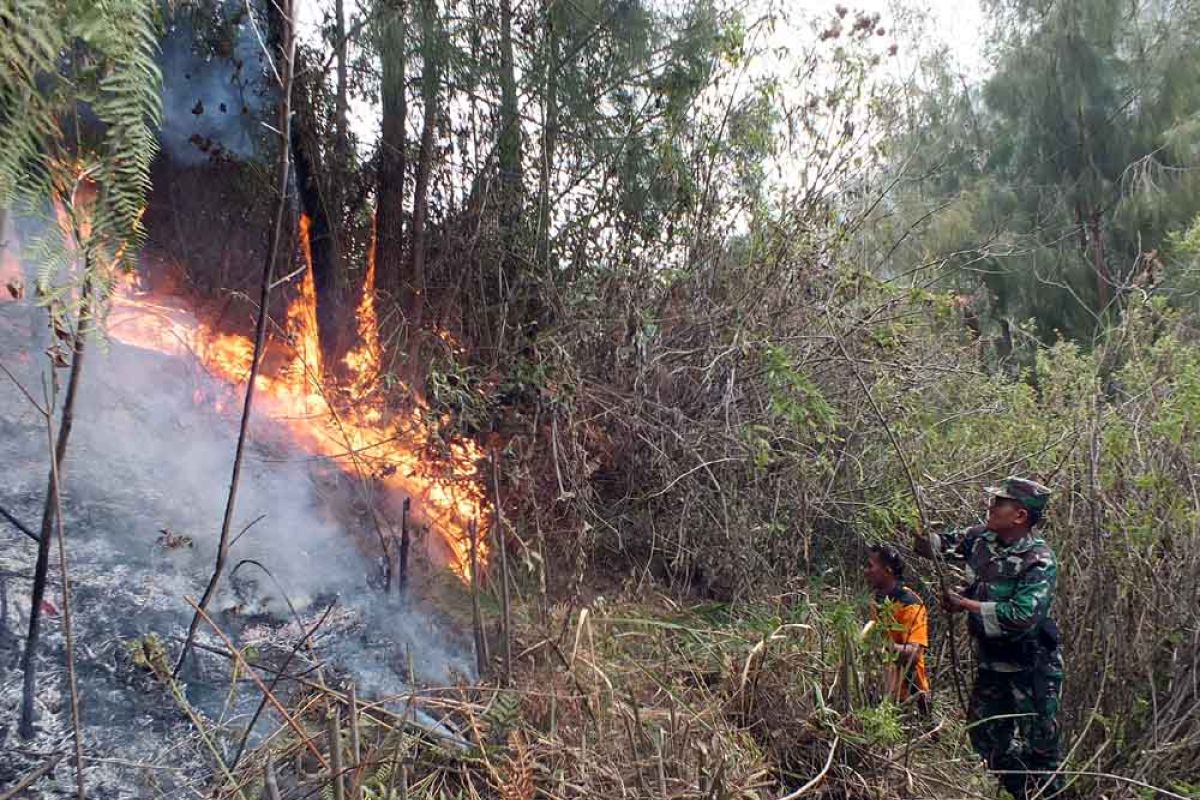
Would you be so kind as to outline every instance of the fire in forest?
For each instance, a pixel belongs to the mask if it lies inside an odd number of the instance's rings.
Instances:
[[[382,378],[374,292],[374,264],[369,262],[358,313],[357,342],[344,358],[344,370],[327,370],[322,362],[311,257],[307,245],[307,219],[301,219],[301,235],[306,265],[281,330],[270,332],[255,390],[255,410],[285,428],[292,443],[304,453],[333,461],[349,476],[373,481],[396,500],[406,496],[445,546],[450,568],[464,580],[470,577],[469,523],[474,519],[480,526],[478,559],[484,564],[485,495],[477,479],[477,465],[483,453],[472,440],[450,442],[448,456],[431,456],[427,447],[431,426],[427,407],[419,402],[400,412],[388,406],[381,390]],[[172,298],[153,296],[133,279],[122,282],[112,300],[107,323],[108,336],[124,344],[181,358],[194,358],[208,373],[231,387],[225,397],[194,397],[197,402],[209,402],[220,414],[239,414],[255,348],[250,337],[221,331],[197,318]]]

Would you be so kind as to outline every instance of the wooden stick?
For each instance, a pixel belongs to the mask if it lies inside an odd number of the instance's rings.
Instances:
[[[504,665],[504,681],[506,685],[511,679],[512,669],[512,631],[511,608],[507,551],[504,533],[503,515],[499,483],[499,461],[498,454],[494,449],[491,457],[493,477],[493,496],[496,546],[500,557],[502,589],[501,593],[503,624],[503,637],[502,641]]]
[[[928,522],[922,498],[911,466],[888,420],[879,406],[840,337],[834,333],[833,338],[861,389],[865,398],[881,424],[903,469],[917,511],[919,532],[922,537],[928,537]],[[961,667],[954,626],[954,619],[950,617],[947,621],[952,667],[952,678],[959,704],[965,716],[968,709],[962,684]],[[946,596],[948,589],[940,552],[934,552],[932,560],[941,595]]]
[[[0,515],[19,531],[35,542],[41,541],[39,535],[24,524],[11,513],[2,506],[0,506]]]
[[[230,547],[230,535],[235,509],[256,384],[265,344],[270,292],[275,264],[280,248],[287,206],[290,164],[289,151],[291,124],[291,102],[296,42],[291,0],[282,0],[280,11],[283,17],[283,39],[280,57],[282,63],[281,94],[279,106],[280,155],[277,171],[277,193],[274,223],[262,275],[254,344],[227,499],[213,572],[197,607],[197,612],[191,621],[186,639],[173,673],[177,678],[185,664],[204,610],[215,594],[224,570]]]
[[[410,541],[409,520],[410,498],[405,497],[402,506],[401,530],[398,573],[398,590],[402,595],[407,588]]]
[[[358,800],[361,796],[361,778],[362,774],[361,765],[362,760],[360,731],[358,716],[358,702],[355,685],[351,683],[348,689],[350,719],[351,753],[352,757],[351,800]]]
[[[467,526],[470,540],[470,572],[474,639],[478,674],[481,676],[485,673],[488,662],[487,644],[483,629],[483,625],[479,599],[478,562],[478,530],[476,520],[472,519]]]
[[[90,278],[85,277],[82,289],[81,307],[73,337],[73,355],[55,444],[51,457],[59,477],[49,476],[42,517],[30,604],[30,613],[22,662],[23,678],[21,713],[18,729],[21,739],[30,740],[34,735],[33,717],[36,688],[36,653],[40,642],[42,608],[47,580],[51,540],[54,531],[55,515],[60,505],[57,493],[61,485],[63,463],[66,455],[68,440],[73,428],[75,407],[85,355],[85,345],[93,328],[92,289]],[[84,256],[84,275],[90,274],[92,267],[90,256]],[[43,415],[52,420],[53,407],[48,404]],[[52,365],[50,378],[52,385],[57,379]],[[75,231],[76,242],[81,242],[77,225]]]
[[[55,525],[60,568],[63,625],[66,669],[69,697],[75,761],[76,785],[77,800],[86,800],[86,793],[79,696],[76,675],[74,652],[74,631],[71,604],[70,582],[65,541],[60,476],[57,460],[54,456],[55,437],[52,415],[46,415],[48,442],[51,455],[51,476],[53,484],[52,496],[55,503]],[[52,398],[54,391],[52,387],[49,392]]]
[[[340,711],[336,703],[330,701],[327,708],[327,727],[329,744],[331,781],[334,800],[345,800],[345,792],[343,770],[343,762],[341,748],[341,736]]]
[[[0,796],[0,800],[13,800],[17,797],[27,788],[51,771],[60,760],[64,757],[65,753],[59,752],[52,755],[45,763],[26,774],[17,784]]]

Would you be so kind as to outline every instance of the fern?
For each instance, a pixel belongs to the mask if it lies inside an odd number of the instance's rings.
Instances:
[[[0,204],[13,204],[37,214],[53,206],[70,221],[65,230],[51,230],[33,247],[39,263],[38,290],[42,303],[65,307],[85,284],[100,298],[111,292],[113,270],[132,267],[134,254],[145,238],[140,217],[150,185],[150,169],[158,147],[154,131],[161,121],[161,76],[154,59],[157,48],[156,7],[154,0],[0,0],[0,103]],[[88,107],[103,125],[99,141],[85,141],[75,125],[71,142],[66,142],[64,120],[75,117],[80,107]]]

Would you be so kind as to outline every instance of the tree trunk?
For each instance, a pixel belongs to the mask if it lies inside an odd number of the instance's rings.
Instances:
[[[348,150],[348,105],[347,40],[345,22],[344,0],[335,0],[335,22],[336,76],[335,129],[334,134],[335,150],[340,156]]]
[[[554,23],[553,4],[545,1],[543,9],[544,17],[545,47],[544,116],[539,184],[538,211],[538,233],[536,245],[535,262],[543,280],[551,279],[550,249],[551,205],[552,181],[558,132],[558,38]]]
[[[499,80],[501,92],[498,145],[500,241],[496,274],[496,304],[500,310],[500,318],[494,326],[499,332],[492,346],[499,353],[509,346],[504,333],[510,329],[514,302],[517,298],[514,290],[519,282],[515,253],[518,242],[517,232],[520,223],[522,175],[521,132],[516,86],[512,33],[512,21],[513,13],[511,0],[500,0],[500,69]],[[521,312],[517,309],[516,316],[521,317]]]
[[[509,248],[519,220],[522,177],[521,131],[518,107],[512,34],[512,0],[501,0],[500,15],[500,84],[501,90],[500,131],[498,155],[501,193],[501,221],[502,235],[505,239],[505,261],[510,260]]]
[[[312,102],[317,90],[310,77],[305,79],[308,86],[297,85],[290,145],[295,169],[295,178],[301,211],[309,218],[308,242],[316,296],[316,310],[319,338],[324,364],[329,365],[339,364],[341,352],[339,314],[341,260],[339,247],[340,193],[333,189],[340,181],[336,142],[334,148],[335,157],[323,166],[316,110]],[[305,74],[304,63],[298,61],[296,73]]]
[[[1097,284],[1098,312],[1103,313],[1111,301],[1111,280],[1107,269],[1102,230],[1102,212],[1095,210],[1090,218],[1092,262]]]
[[[52,456],[54,462],[50,468],[39,539],[32,591],[30,615],[22,666],[24,672],[21,717],[18,729],[21,737],[27,740],[33,737],[34,698],[36,691],[36,652],[39,645],[41,612],[46,590],[49,554],[59,507],[63,463],[73,423],[74,410],[83,366],[86,341],[92,329],[92,295],[90,283],[85,277],[78,322],[72,340],[73,353],[57,438]],[[85,259],[85,276],[91,268],[90,259]]]
[[[376,285],[396,295],[406,280],[406,270],[403,255],[403,228],[406,146],[406,4],[405,0],[383,0],[381,42],[382,88],[382,111],[375,247]]]
[[[421,8],[423,65],[422,84],[423,124],[415,182],[413,204],[410,283],[404,290],[405,310],[409,320],[410,332],[418,332],[422,324],[425,295],[426,224],[428,213],[429,187],[432,171],[434,137],[437,121],[437,108],[440,79],[440,61],[437,12],[435,0],[423,0]]]

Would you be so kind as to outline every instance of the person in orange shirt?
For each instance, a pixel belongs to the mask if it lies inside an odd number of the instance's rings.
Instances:
[[[890,697],[901,703],[914,702],[923,714],[929,712],[930,690],[925,661],[925,651],[929,643],[927,610],[919,595],[903,584],[904,560],[896,549],[886,544],[878,544],[870,546],[865,573],[866,579],[873,593],[872,617],[883,626],[896,655],[887,672],[887,686]]]

